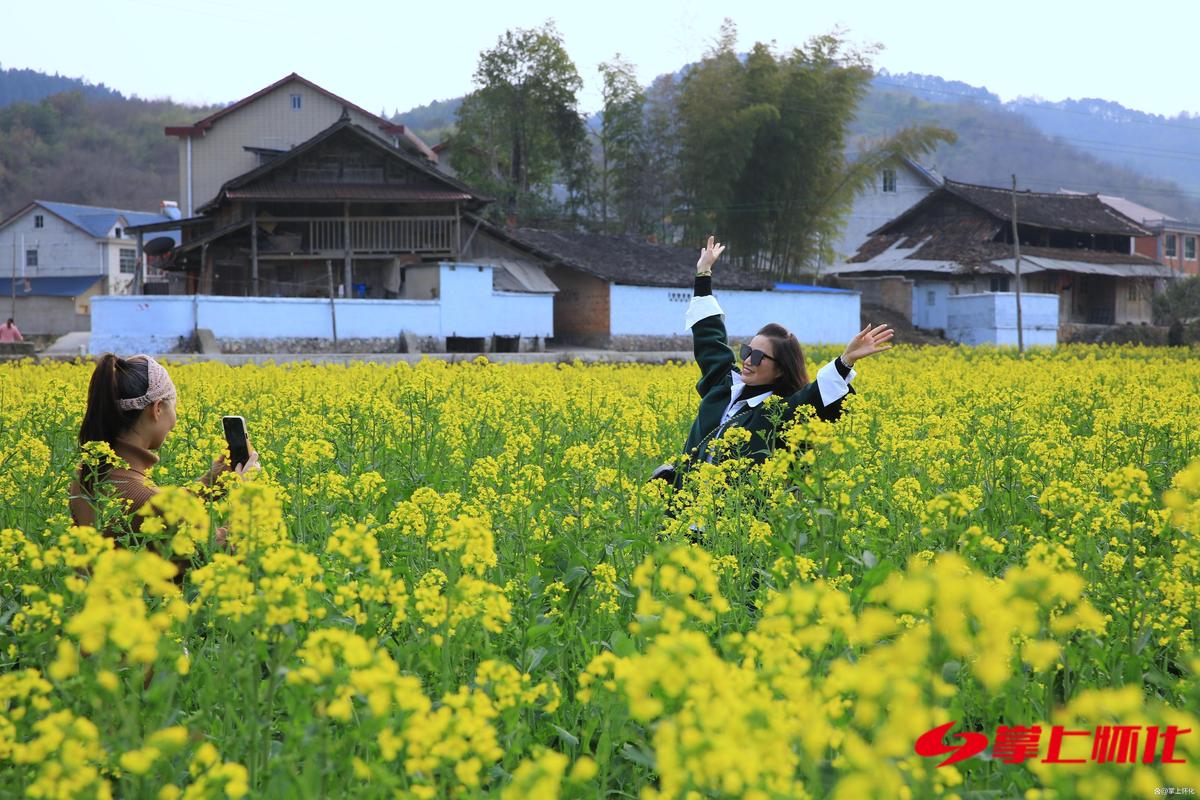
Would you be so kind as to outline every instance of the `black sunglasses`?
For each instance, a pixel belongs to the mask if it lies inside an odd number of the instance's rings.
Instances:
[[[764,357],[776,362],[776,359],[760,350],[751,348],[748,344],[742,344],[740,350],[741,360],[744,361],[749,357],[751,365],[756,366],[760,365]]]

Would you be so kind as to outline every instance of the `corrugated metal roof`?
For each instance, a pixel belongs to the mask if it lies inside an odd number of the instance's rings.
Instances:
[[[860,273],[887,272],[921,272],[958,273],[966,271],[957,262],[918,260],[905,260],[891,261],[884,263],[872,261],[858,263],[840,264],[828,269],[827,273],[833,275],[848,275]]]
[[[1134,263],[1100,263],[1055,259],[1039,256],[1022,256],[1021,267],[1023,273],[1033,273],[1043,271],[1052,271],[1100,275],[1128,278],[1132,277],[1165,278],[1172,277],[1174,273],[1171,268],[1158,264]],[[1015,259],[1010,259],[992,260],[993,264],[1010,273],[1015,273]]]
[[[473,263],[493,267],[493,288],[497,290],[534,293],[555,293],[560,291],[540,266],[521,260],[497,258],[486,259],[472,259]]]
[[[274,200],[364,200],[422,202],[449,202],[471,200],[471,194],[451,190],[382,185],[328,184],[268,184],[247,187],[243,189],[228,189],[225,194],[228,199],[265,201]]]
[[[76,297],[85,293],[106,276],[102,275],[85,275],[83,276],[65,276],[16,278],[16,296],[69,297]],[[9,297],[12,293],[12,277],[2,277],[0,281],[0,296]]]
[[[966,272],[965,268],[956,261],[946,260],[919,259],[911,257],[924,246],[929,239],[927,237],[912,243],[911,247],[902,246],[909,240],[898,239],[877,255],[867,261],[836,264],[826,270],[829,275],[844,275],[879,272],[924,272],[951,273]]]

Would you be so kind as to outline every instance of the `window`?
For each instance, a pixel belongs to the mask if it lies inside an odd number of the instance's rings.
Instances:
[[[34,228],[40,229],[44,227],[44,215],[34,215]]]
[[[927,305],[932,306],[936,305],[936,293],[932,290],[927,290]]]
[[[1130,281],[1128,287],[1128,292],[1127,297],[1129,301],[1137,301],[1139,298],[1139,288],[1136,281]]]
[[[1164,256],[1168,258],[1175,258],[1177,255],[1177,247],[1175,234],[1166,234],[1164,237]]]
[[[27,267],[38,267],[38,249],[26,249],[26,258],[25,262]]]
[[[136,271],[136,250],[131,248],[121,248],[119,252],[119,268],[121,273],[126,274],[134,274]]]
[[[990,279],[990,292],[1009,292],[1009,276],[992,276]]]
[[[896,182],[896,171],[893,169],[884,169],[882,172],[882,191],[886,193],[894,193],[897,191]]]
[[[1188,236],[1184,238],[1184,258],[1187,260],[1196,260],[1197,256],[1196,249],[1196,236]]]
[[[114,231],[114,238],[122,238],[122,230],[120,227],[116,227]]]
[[[291,106],[292,110],[300,110],[302,106],[302,96],[299,94],[292,94],[290,97]]]

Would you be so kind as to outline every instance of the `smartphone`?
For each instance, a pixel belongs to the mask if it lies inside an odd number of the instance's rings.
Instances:
[[[249,459],[249,450],[247,430],[244,418],[240,416],[224,416],[222,420],[225,438],[229,449],[231,463],[231,467],[241,466],[247,463]]]

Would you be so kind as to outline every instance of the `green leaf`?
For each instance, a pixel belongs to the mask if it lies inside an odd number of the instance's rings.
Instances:
[[[626,658],[637,654],[637,649],[633,641],[622,630],[617,630],[611,635],[609,643],[613,653],[619,657]]]
[[[632,762],[652,770],[655,769],[655,760],[653,754],[636,747],[630,743],[626,743],[623,747],[620,752],[623,757]]]
[[[571,747],[578,747],[580,743],[579,738],[558,725],[552,723],[552,726],[561,740]]]

